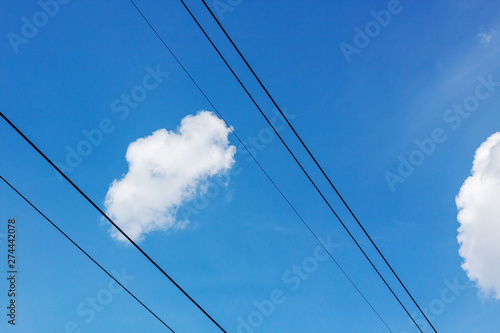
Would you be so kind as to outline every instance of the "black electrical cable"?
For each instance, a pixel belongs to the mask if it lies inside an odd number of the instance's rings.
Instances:
[[[53,222],[45,215],[31,202],[3,177],[1,175],[0,178],[3,181],[23,199],[34,209],[46,220],[58,231],[75,246],[112,279],[121,287],[140,304],[157,319],[166,327],[173,333],[175,333],[173,329],[170,327],[151,310],[143,303],[131,292],[124,286],[112,275],[75,242],[74,240],[65,233]]]
[[[333,208],[304,168],[298,160],[267,117],[244,85],[218,49],[191,11],[187,6],[183,0],[180,0],[198,26],[228,68],[262,115],[271,127],[287,150],[291,155],[312,184],[347,232],[353,240],[374,269],[404,310],[421,332],[420,326],[415,321],[399,298],[394,292],[385,279],[359,244],[346,226],[334,210]]]
[[[172,55],[189,77],[211,105],[216,112],[224,121],[245,148],[247,150],[259,167],[291,208],[311,233],[337,266],[360,295],[391,333],[392,331],[387,324],[351,279],[316,235],[284,195],[267,173],[232,129],[212,103],[194,80],[176,57],[153,28],[132,1],[131,1],[143,17],[167,48]],[[0,111],[0,116],[19,134],[60,174],[88,201],[112,224],[144,255],[151,261],[153,260],[146,254],[125,234],[102,211],[102,210],[93,203],[90,198],[83,193],[68,177],[63,174],[57,166],[42,152]],[[194,300],[157,265],[153,261],[153,263],[161,272],[195,304],[201,310],[214,322],[214,321]],[[221,330],[225,332],[217,323],[216,324]]]
[[[302,145],[333,189],[336,193],[364,233],[398,281],[434,331],[437,332],[433,325],[407,288],[398,275],[394,270],[366,230],[349,206],[328,176],[295,129],[289,121],[267,89],[234,42],[206,2],[205,0],[201,0],[209,12],[237,52],[251,72],[274,105],[278,110]]]
[[[58,168],[36,145],[32,142],[0,111],[0,116],[30,145],[64,178],[110,223],[137,249],[166,277],[195,305],[223,332],[227,333],[199,304],[178,284],[173,279],[136,243],[109,217],[108,217],[106,213],[85,194],[81,189]]]
[[[183,65],[149,21],[138,7],[133,0],[129,0],[150,28],[162,43],[175,60],[180,66],[215,111],[223,120],[230,129],[237,139],[247,151],[256,163],[280,194],[319,243],[327,252],[331,258],[347,278],[362,297],[368,304],[388,329],[392,332],[388,326],[369,302],[333,257],[331,253],[327,250],[316,235],[277,186],[239,137],[236,134],[232,128],[213,104],[208,97]],[[409,316],[413,321],[417,327],[419,327],[396,295],[357,242],[327,201],[328,205],[333,212],[353,239],[385,284]],[[235,76],[240,84],[241,84],[254,103],[261,112],[273,129],[284,145],[288,148],[281,137],[253,99],[241,82],[238,77]],[[308,177],[322,197],[326,202],[326,199],[319,190],[290,150],[291,149],[287,149]],[[182,2],[195,21],[198,23],[187,6]],[[218,51],[217,49],[205,32],[205,35],[216,49]],[[203,28],[198,24],[200,28],[204,32]]]

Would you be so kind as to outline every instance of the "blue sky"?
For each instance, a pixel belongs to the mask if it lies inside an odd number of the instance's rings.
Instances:
[[[456,196],[471,171],[475,150],[498,129],[499,90],[494,89],[467,118],[448,109],[472,96],[484,80],[500,81],[498,58],[500,51],[499,3],[494,1],[401,1],[398,7],[391,1],[331,1],[220,1],[232,9],[219,13],[221,21],[296,128],[404,282],[440,332],[497,332],[500,305],[493,296],[483,294],[462,268],[459,253]],[[66,167],[67,175],[102,208],[110,185],[129,171],[125,155],[129,144],[160,129],[175,130],[186,116],[211,107],[128,1],[72,1],[60,5],[57,13],[21,44],[11,43],[12,33],[21,36],[25,16],[29,22],[42,8],[36,0],[1,4],[1,111],[53,160]],[[182,231],[151,232],[140,245],[229,332],[249,331],[237,326],[258,311],[255,304],[271,299],[272,291],[282,292],[281,303],[252,330],[256,332],[384,332],[388,331],[331,260],[318,261],[315,269],[297,285],[287,280],[294,265],[313,260],[317,243],[255,163],[245,154],[232,133],[228,141],[237,148],[228,183],[214,186],[215,195],[201,195],[183,206],[190,222]],[[395,333],[417,331],[280,143],[209,44],[179,1],[136,1],[138,5],[241,139],[255,148],[257,159],[318,236],[336,243],[333,255]],[[18,294],[16,328],[10,326],[2,312],[1,331],[34,332],[164,332],[164,327],[123,291],[110,292],[110,279],[6,186],[0,183],[1,232],[5,237],[8,217],[17,219]],[[124,276],[129,288],[177,332],[217,332],[217,328],[133,248],[113,239],[98,213],[45,163],[5,122],[0,122],[0,173],[107,269]],[[412,314],[417,311],[287,127],[281,133]],[[186,1],[267,114],[280,126],[283,122],[199,0]],[[342,50],[343,42],[355,47],[356,30],[375,20],[370,11],[385,10],[392,7],[391,21],[347,59]],[[112,104],[141,84],[151,71],[162,73],[145,98],[125,112],[114,109]],[[76,150],[86,138],[82,132],[100,128],[102,136],[87,155],[67,166],[68,149]],[[406,175],[397,174],[401,157],[407,161],[412,154],[425,160]],[[418,154],[416,140],[428,142],[437,128],[440,138],[428,155]],[[111,294],[109,302],[92,311],[87,301]],[[2,309],[5,313],[7,279],[0,279]],[[387,171],[405,180],[391,184],[386,179]],[[6,238],[0,238],[1,251],[7,252]],[[1,263],[3,277],[7,262]]]

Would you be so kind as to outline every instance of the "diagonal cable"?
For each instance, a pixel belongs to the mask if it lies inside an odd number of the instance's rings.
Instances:
[[[276,184],[239,137],[211,101],[194,79],[166,43],[142,12],[137,6],[133,0],[129,0],[150,28],[186,74],[200,92],[219,116],[231,130],[231,131],[256,163],[258,166],[299,218],[313,236],[329,255],[334,262],[339,268],[357,291],[388,329],[392,332],[385,322],[346,273],[322,243],[314,232],[300,215]],[[382,279],[403,308],[405,307],[399,300],[387,283],[374,266],[374,268]],[[271,126],[282,142],[286,145],[273,126]],[[251,96],[253,102],[260,109]],[[340,221],[340,219],[334,211],[334,213]],[[358,246],[359,248],[359,245],[356,240],[354,240]],[[406,313],[411,317],[405,308]],[[295,157],[291,151],[289,150],[291,154]],[[329,208],[333,211],[332,207]],[[361,248],[362,252],[366,255]],[[348,232],[353,238],[349,231]],[[320,190],[316,187],[318,191]],[[415,325],[417,325],[414,320]],[[371,262],[370,259],[367,258]]]
[[[415,321],[399,298],[394,292],[385,279],[359,244],[346,226],[337,214],[331,205],[314,182],[285,142],[257,103],[231,67],[201,25],[183,0],[180,0],[195,22],[228,68],[254,104],[278,137],[287,150],[304,173],[333,213],[342,225],[343,227],[355,243],[376,272],[407,314],[420,331],[422,332],[419,325]],[[280,108],[279,111],[283,114]],[[421,308],[417,305],[419,309]],[[402,283],[400,279],[400,283]]]
[[[63,177],[109,222],[145,257],[172,283],[201,311],[223,332],[227,333],[199,304],[171,277],[135,242],[93,201],[70,179],[31,141],[26,137],[24,133],[17,128],[1,111],[0,116],[34,149]]]
[[[319,163],[290,122],[269,92],[258,76],[238,48],[211,9],[207,4],[205,0],[201,0],[209,12],[237,52],[260,85],[284,119],[307,152],[328,182],[350,213],[385,263],[389,268],[392,273],[397,279],[400,284],[429,324],[436,333],[437,331],[432,324],[426,315],[407,288],[381,251],[366,230],[342,196]]]
[[[84,250],[70,237],[65,233],[54,223],[45,215],[32,203],[11,184],[3,177],[1,175],[0,178],[3,181],[14,191],[23,199],[59,232],[75,246],[105,273],[112,279],[121,287],[140,304],[158,320],[167,328],[173,333],[175,333],[173,329],[171,328],[151,310],[143,303],[131,292],[124,286],[112,275],[94,259]]]

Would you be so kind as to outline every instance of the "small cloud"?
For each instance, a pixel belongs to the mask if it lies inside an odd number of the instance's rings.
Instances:
[[[460,225],[457,239],[460,245],[459,254],[464,259],[462,266],[471,281],[475,281],[481,292],[487,295],[491,294],[500,300],[500,207],[499,203],[500,193],[500,131],[489,137],[477,150],[475,154],[471,176],[465,180],[456,199],[458,214],[457,218]]]
[[[484,25],[482,25],[480,29],[481,31],[477,34],[477,38],[479,38],[482,43],[490,43],[496,33],[496,31],[492,29],[491,28],[488,32],[484,29]]]
[[[289,233],[293,230],[287,227],[280,226],[276,226],[272,229],[275,231],[281,233]]]
[[[478,34],[477,37],[480,38],[481,42],[485,43],[489,43],[492,39],[493,38],[493,34],[491,33],[484,33],[482,32]]]
[[[173,231],[185,229],[189,224],[188,219],[177,219],[177,212],[181,206],[207,190],[207,184],[210,179],[227,173],[234,164],[235,146],[229,145],[228,135],[230,130],[223,121],[209,111],[201,111],[194,115],[184,117],[177,131],[158,130],[146,137],[137,139],[129,145],[126,154],[129,170],[121,179],[113,181],[107,193],[105,201],[106,212],[127,235],[135,241],[142,241],[148,233],[155,231]],[[125,239],[114,226],[110,231],[111,237],[124,242]]]

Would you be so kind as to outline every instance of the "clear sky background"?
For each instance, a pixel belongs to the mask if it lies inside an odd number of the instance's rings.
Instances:
[[[347,57],[341,45],[356,47],[356,31],[375,19],[370,12],[387,9],[393,1],[219,1],[219,18],[296,128],[387,258],[440,332],[498,332],[500,303],[468,279],[459,254],[456,196],[471,170],[475,151],[490,136],[499,130],[500,88],[496,87],[468,117],[446,111],[475,93],[482,80],[500,81],[500,3],[491,0],[401,1],[389,22]],[[59,5],[58,12],[20,44],[9,41],[9,32],[22,37],[22,27],[43,9],[37,1],[5,2],[0,3],[0,88],[1,111],[53,160],[64,166],[67,175],[102,208],[110,184],[128,172],[125,154],[130,143],[159,129],[176,130],[184,117],[212,108],[128,1],[72,1]],[[184,230],[151,233],[139,244],[229,332],[248,332],[238,324],[255,318],[256,304],[270,299],[272,291],[282,291],[281,304],[250,329],[256,332],[389,332],[331,260],[316,262],[318,267],[292,284],[292,266],[311,261],[318,244],[255,163],[246,154],[232,133],[229,142],[238,148],[227,184],[211,186],[214,194],[199,195],[182,207],[177,218],[190,220]],[[109,277],[102,272],[2,182],[0,186],[1,332],[166,332],[165,328],[124,291],[109,292]],[[258,160],[317,235],[335,243],[334,256],[394,332],[418,332],[331,213],[206,40],[179,1],[136,1],[139,7],[235,131],[255,151]],[[126,286],[177,332],[218,332],[217,328],[135,249],[110,237],[109,226],[90,205],[2,120],[0,124],[0,173],[107,269],[129,277]],[[269,117],[275,120],[282,134],[413,315],[430,332],[413,305],[286,126],[199,0],[186,1]],[[7,324],[6,238],[7,218],[17,219],[18,290],[16,327]],[[147,96],[127,113],[115,112],[111,104],[142,83],[149,70],[167,71]],[[391,185],[386,172],[398,175],[401,155],[405,160],[437,129],[442,139],[413,171]],[[66,154],[87,139],[83,133],[104,125],[107,131],[89,153],[68,167]],[[93,309],[87,300],[112,295],[110,300]]]

